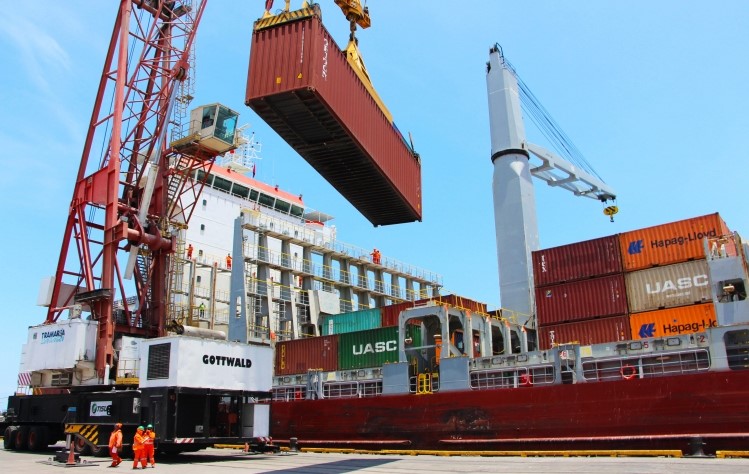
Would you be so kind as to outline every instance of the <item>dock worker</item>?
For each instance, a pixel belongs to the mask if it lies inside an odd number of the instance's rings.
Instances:
[[[112,461],[111,465],[108,467],[117,467],[122,461],[120,455],[122,448],[122,430],[121,432],[122,424],[120,423],[116,423],[112,432],[110,436],[109,443],[109,450]]]
[[[144,469],[147,465],[146,460],[144,456],[144,445],[145,441],[144,432],[144,427],[139,425],[134,436],[132,447],[134,455],[133,469],[137,469],[140,463]]]
[[[143,459],[150,464],[152,468],[155,468],[155,441],[156,435],[152,424],[147,424],[144,434],[144,454]],[[143,468],[147,467],[144,463]]]
[[[201,319],[204,318],[205,314],[205,307],[204,303],[201,302],[201,303],[198,308],[199,310],[199,316]]]
[[[193,248],[192,244],[189,244],[187,248],[187,257],[188,259],[192,259]]]
[[[227,254],[226,261],[226,265],[227,269],[231,269],[232,267],[232,258],[230,254]]]

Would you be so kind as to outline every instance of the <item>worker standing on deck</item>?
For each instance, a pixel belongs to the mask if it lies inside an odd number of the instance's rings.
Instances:
[[[108,467],[117,467],[122,461],[120,455],[122,447],[122,433],[121,429],[122,425],[121,423],[116,423],[113,431],[110,436],[109,445],[109,449],[110,455],[112,459],[112,464]]]
[[[134,455],[133,469],[137,469],[140,462],[145,469],[147,465],[144,455],[144,443],[145,439],[144,434],[144,426],[139,426],[134,437],[132,447]]]
[[[152,468],[155,468],[155,439],[156,435],[152,424],[148,424],[144,433],[144,454],[143,458],[145,463],[150,462]],[[142,465],[145,469],[146,464]]]
[[[226,265],[227,269],[231,270],[232,266],[232,258],[230,254],[227,254],[226,261]]]
[[[205,317],[205,306],[203,302],[202,301],[198,308],[199,310],[199,318],[202,319]]]
[[[192,259],[193,247],[190,243],[187,248],[187,257],[188,259]]]

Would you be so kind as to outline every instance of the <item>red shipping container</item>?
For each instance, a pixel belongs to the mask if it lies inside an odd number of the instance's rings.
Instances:
[[[594,318],[627,314],[627,301],[624,274],[619,274],[540,288],[535,289],[538,325],[561,323],[584,320]]]
[[[385,114],[352,68],[318,16],[314,15],[253,32],[245,102],[368,219],[376,225],[421,221],[421,166],[419,157],[407,144],[403,136]]]
[[[325,371],[333,371],[338,370],[338,335],[299,339],[279,342],[275,346],[275,375],[307,374],[308,369],[321,369]]]
[[[631,335],[629,319],[627,315],[562,324],[539,326],[538,333],[540,350],[550,349],[553,343],[557,345],[564,343],[575,342],[585,345],[631,340]]]
[[[535,285],[538,287],[619,273],[623,272],[622,261],[618,235],[613,235],[596,239],[535,251],[532,255]]]
[[[631,271],[660,265],[664,265],[705,258],[704,238],[719,237],[729,233],[728,227],[718,213],[707,215],[632,231],[620,234],[619,238],[625,271]]]

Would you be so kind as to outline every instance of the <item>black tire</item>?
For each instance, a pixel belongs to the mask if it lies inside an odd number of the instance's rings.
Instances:
[[[91,454],[91,448],[83,439],[76,436],[72,441],[74,452],[84,456]]]
[[[4,434],[3,445],[5,450],[15,450],[15,444],[16,432],[17,428],[13,426],[9,426],[5,428]]]
[[[21,451],[27,450],[28,445],[29,426],[20,426],[16,432],[15,437],[15,449]]]
[[[49,429],[45,426],[32,426],[29,431],[28,438],[28,450],[36,452],[41,451],[47,448],[49,444]]]

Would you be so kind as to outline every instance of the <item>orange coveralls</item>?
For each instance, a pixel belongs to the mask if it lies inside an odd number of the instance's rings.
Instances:
[[[111,467],[115,467],[122,462],[120,455],[122,447],[122,433],[120,428],[115,428],[113,432],[111,433],[109,441],[109,452],[112,459]]]
[[[143,456],[144,462],[143,467],[146,467],[146,462],[150,462],[151,466],[155,468],[155,460],[154,453],[155,449],[154,442],[156,436],[154,431],[147,428],[144,433],[144,452]]]
[[[148,465],[144,456],[144,443],[145,439],[144,434],[144,430],[141,428],[139,428],[134,436],[132,448],[134,453],[134,458],[133,467],[134,469],[138,467],[139,462],[141,463],[143,468],[144,468]]]

